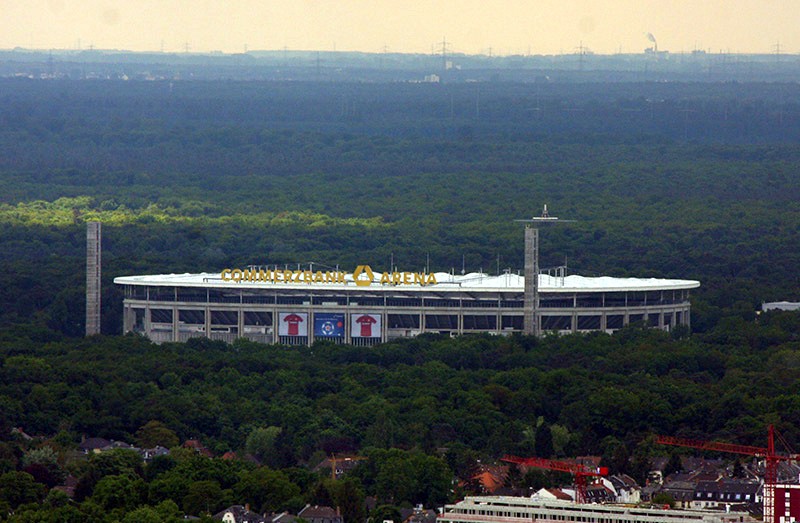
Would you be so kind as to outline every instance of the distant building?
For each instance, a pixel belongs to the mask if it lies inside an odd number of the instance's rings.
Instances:
[[[306,505],[298,514],[298,518],[302,518],[309,523],[343,523],[343,520],[340,514],[332,508],[327,506],[316,506]]]
[[[776,486],[774,500],[775,513],[774,514],[776,522],[789,523],[800,521],[800,484],[785,484]]]
[[[249,505],[233,505],[214,515],[213,518],[224,523],[267,523],[267,519],[259,514],[251,511]]]
[[[761,309],[763,313],[764,312],[775,310],[782,311],[796,311],[800,310],[800,302],[795,302],[781,301],[779,302],[772,302],[762,303]]]

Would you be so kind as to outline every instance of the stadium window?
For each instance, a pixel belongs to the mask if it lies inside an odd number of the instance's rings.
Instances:
[[[150,309],[151,323],[167,323],[172,324],[173,320],[173,313],[172,309]]]
[[[601,316],[597,315],[578,316],[577,327],[578,330],[596,330],[600,329],[601,321]]]
[[[185,309],[179,309],[179,322],[187,324],[201,325],[205,323],[205,310]]]
[[[541,315],[541,331],[564,330],[572,330],[572,316],[562,315]]]
[[[501,328],[504,330],[523,330],[524,320],[523,316],[512,315],[502,315],[501,318]]]
[[[254,311],[244,311],[244,325],[261,326],[272,326],[272,312]]]
[[[203,288],[197,288],[189,287],[187,288],[177,287],[177,301],[184,302],[204,302],[208,301],[207,289]]]
[[[496,315],[463,315],[463,330],[495,330],[497,327],[497,320]]]
[[[148,287],[148,297],[149,301],[167,301],[171,302],[175,301],[175,287],[157,287]]]
[[[233,325],[238,325],[238,311],[210,310],[211,324],[214,325],[224,325],[228,326]]]

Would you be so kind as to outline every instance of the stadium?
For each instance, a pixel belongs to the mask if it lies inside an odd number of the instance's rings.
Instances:
[[[182,342],[196,336],[231,342],[240,337],[271,344],[306,345],[321,341],[367,346],[394,339],[428,333],[451,335],[478,333],[505,335],[513,333],[539,334],[602,331],[611,333],[633,322],[668,331],[679,325],[690,326],[690,291],[701,284],[695,280],[567,276],[565,268],[541,275],[534,263],[538,278],[527,286],[523,275],[511,273],[496,275],[477,273],[378,272],[363,264],[351,272],[295,268],[252,266],[242,269],[225,269],[218,273],[124,276],[113,281],[124,288],[124,331],[141,333],[156,342]]]

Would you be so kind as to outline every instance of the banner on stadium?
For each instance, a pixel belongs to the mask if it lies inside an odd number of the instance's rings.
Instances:
[[[314,337],[344,337],[345,333],[345,318],[344,314],[330,313],[314,313]]]
[[[380,314],[362,313],[351,313],[351,338],[376,338],[381,337],[381,332],[382,326]]]
[[[278,333],[281,336],[308,336],[308,313],[302,312],[279,312]]]

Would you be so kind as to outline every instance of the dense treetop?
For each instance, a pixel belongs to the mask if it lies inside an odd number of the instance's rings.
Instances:
[[[94,82],[0,79],[0,412],[1,440],[13,425],[50,439],[31,448],[0,440],[0,505],[71,521],[169,521],[181,512],[197,514],[243,498],[271,510],[375,496],[388,505],[441,502],[452,495],[443,485],[454,475],[467,479],[477,458],[493,459],[505,453],[601,454],[638,476],[656,451],[648,438],[653,432],[719,438],[763,446],[765,424],[776,423],[789,441],[797,442],[797,315],[754,315],[762,300],[800,300],[800,146],[800,88],[795,84],[570,83],[422,85],[279,82]],[[237,342],[231,346],[205,340],[157,346],[135,336],[83,338],[85,221],[103,221],[103,333],[120,334],[122,297],[111,281],[118,275],[210,271],[253,263],[389,264],[414,270],[430,259],[432,270],[522,268],[522,231],[511,220],[537,214],[545,202],[553,213],[577,223],[543,231],[542,266],[567,264],[578,274],[699,279],[702,285],[693,296],[693,337],[678,329],[670,335],[630,328],[611,336],[417,338],[366,349],[322,344],[302,349]],[[260,457],[261,465],[195,459],[177,452],[172,461],[145,466],[122,457],[67,465],[69,453],[82,435],[151,442],[199,438],[216,453],[235,451]],[[371,457],[346,483],[328,484],[304,469],[329,452],[360,452]],[[68,471],[81,479],[77,506],[48,489]],[[271,484],[271,497],[255,497]],[[429,483],[413,482],[422,470]]]

